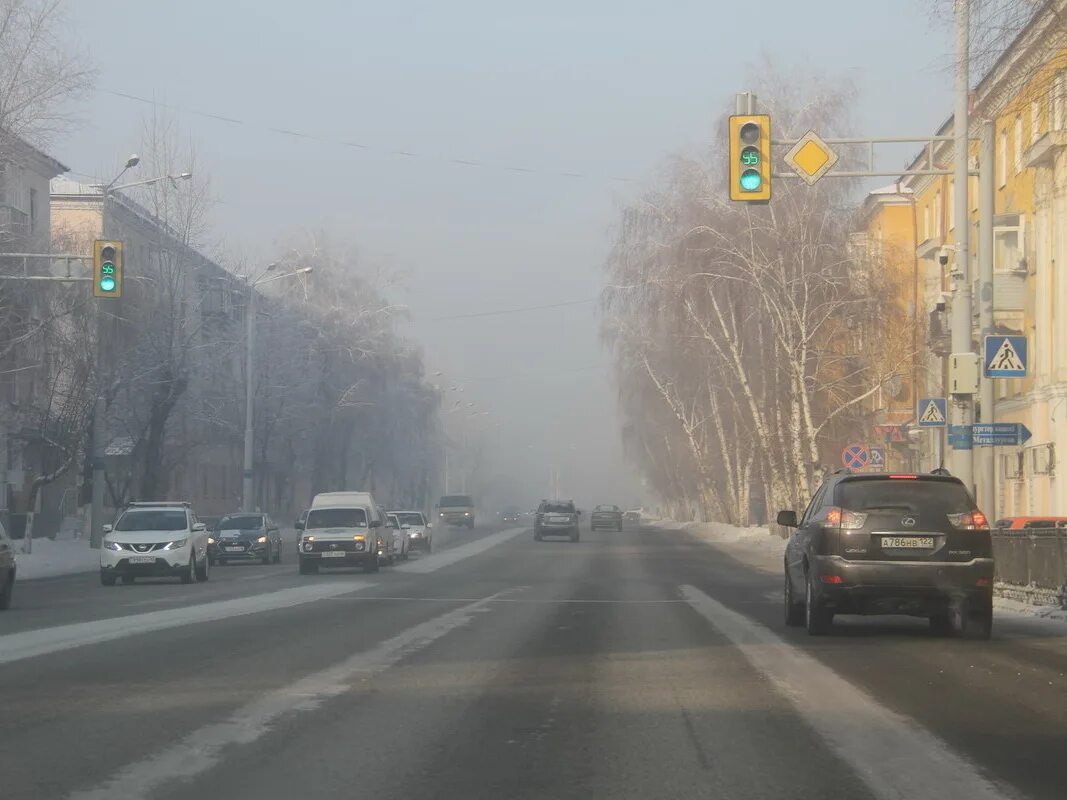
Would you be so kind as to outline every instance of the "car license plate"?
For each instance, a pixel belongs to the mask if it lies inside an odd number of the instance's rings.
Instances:
[[[225,547],[226,552],[244,552],[246,548],[237,546]]]
[[[326,558],[342,558],[346,556],[346,553],[343,551],[326,551],[321,553],[321,557]]]
[[[129,563],[134,564],[155,564],[155,557],[147,556],[133,556],[129,558]]]
[[[934,538],[922,536],[881,536],[881,547],[884,549],[932,549],[934,546]]]

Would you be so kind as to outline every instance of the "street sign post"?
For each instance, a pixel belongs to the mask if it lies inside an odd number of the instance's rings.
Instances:
[[[1032,434],[1023,423],[990,423],[988,424],[976,424],[972,426],[974,446],[1020,446],[1030,439]]]
[[[842,452],[842,463],[844,467],[854,470],[859,470],[868,466],[871,459],[871,455],[869,450],[865,444],[852,444],[845,447]]]
[[[881,447],[869,447],[870,459],[870,468],[874,471],[884,471],[886,466],[885,448]]]
[[[959,450],[972,450],[974,445],[973,430],[973,426],[969,425],[948,425],[947,438],[948,444],[952,449]]]
[[[1024,377],[1027,373],[1028,349],[1026,336],[996,335],[987,335],[984,340],[984,373],[986,377],[997,378],[1015,378]]]
[[[921,398],[918,404],[917,411],[917,426],[926,428],[945,427],[947,418],[947,402],[945,398]]]
[[[810,131],[797,141],[784,157],[784,161],[809,185],[813,185],[829,171],[839,160],[838,154],[823,140],[814,131]]]

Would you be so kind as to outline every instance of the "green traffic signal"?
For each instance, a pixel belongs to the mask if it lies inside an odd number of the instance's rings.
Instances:
[[[762,177],[759,171],[755,169],[747,169],[740,175],[740,185],[742,190],[746,192],[755,192],[760,190],[762,186]]]

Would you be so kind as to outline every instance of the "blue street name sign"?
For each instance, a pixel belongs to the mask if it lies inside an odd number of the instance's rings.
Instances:
[[[1032,434],[1022,423],[993,423],[989,424],[976,424],[972,426],[974,446],[1017,446],[1021,445],[1031,438]]]
[[[973,439],[972,426],[966,425],[949,425],[947,438],[949,446],[953,449],[958,450],[972,450],[974,442]]]

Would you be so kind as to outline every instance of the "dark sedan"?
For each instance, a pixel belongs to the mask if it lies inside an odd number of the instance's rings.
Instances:
[[[602,528],[619,531],[623,531],[623,512],[617,505],[598,505],[592,510],[590,524],[591,530],[596,530]]]
[[[282,544],[279,526],[266,513],[236,513],[223,517],[219,522],[209,542],[209,555],[212,559],[212,563],[223,565],[230,561],[257,561],[265,564],[281,562]]]

